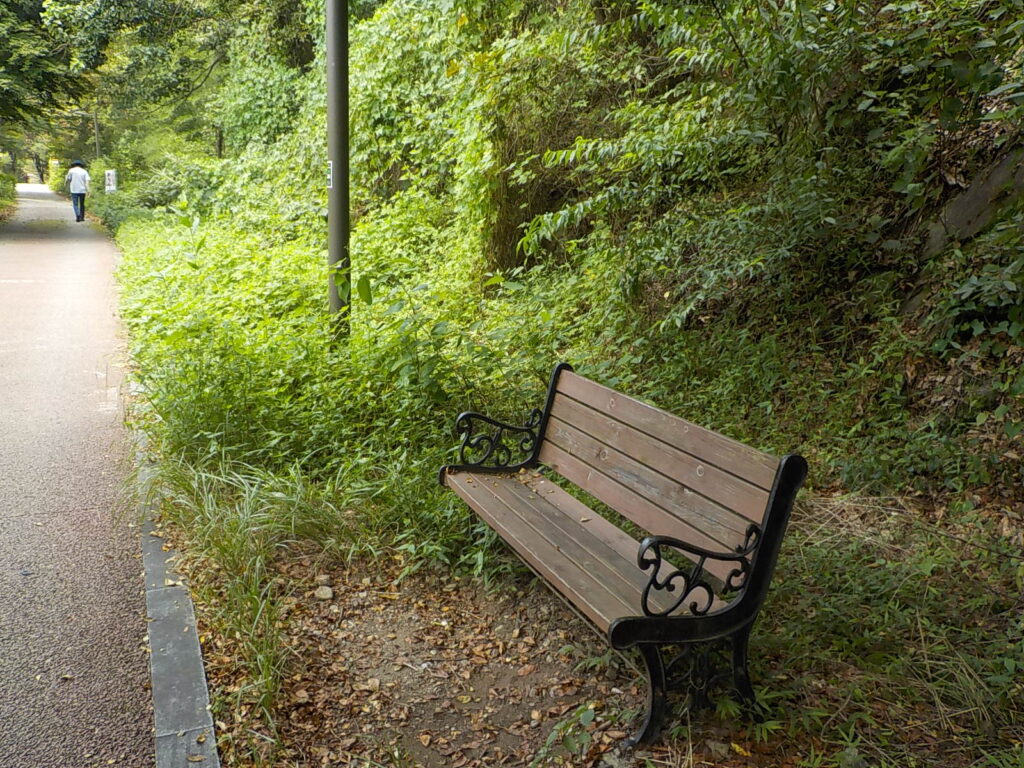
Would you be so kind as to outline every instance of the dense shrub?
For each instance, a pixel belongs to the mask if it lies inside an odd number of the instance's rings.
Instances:
[[[9,214],[13,207],[15,200],[16,181],[13,176],[0,172],[0,218],[4,217]]]
[[[324,308],[323,74],[319,66],[270,78],[265,86],[292,105],[286,122],[266,100],[232,159],[206,159],[187,141],[163,156],[131,142],[147,169],[99,208],[116,224],[137,207],[161,210],[178,197],[177,214],[124,229],[128,311],[144,376],[169,440],[180,450],[218,450],[273,467],[298,459],[311,473],[333,472],[341,456],[389,456],[397,432],[422,460],[440,461],[449,442],[443,420],[464,406],[522,409],[558,359],[769,450],[799,449],[812,457],[818,480],[878,491],[913,488],[962,491],[988,481],[1022,421],[1018,382],[999,357],[1020,347],[1016,214],[939,270],[919,271],[919,222],[950,196],[945,178],[974,173],[1009,141],[1020,111],[1018,48],[1024,35],[1008,0],[982,12],[971,4],[869,13],[860,7],[735,5],[723,16],[708,8],[675,9],[654,4],[607,14],[575,2],[556,15],[528,2],[474,5],[455,15],[445,2],[411,5],[395,0],[358,22],[352,32],[353,282],[350,339],[336,349]],[[974,351],[996,382],[996,400],[936,417],[917,408],[937,380],[907,371],[962,368],[965,339],[992,339]],[[1007,424],[994,443],[963,441],[985,412]],[[241,86],[229,77],[218,107],[238,123],[250,108],[230,96]],[[923,282],[935,286],[917,319],[905,316],[902,305]],[[281,60],[256,57],[277,72]],[[964,448],[973,451],[964,477]]]

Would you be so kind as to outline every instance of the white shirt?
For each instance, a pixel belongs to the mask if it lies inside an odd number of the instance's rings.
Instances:
[[[66,183],[69,184],[69,191],[74,194],[80,193],[85,194],[88,190],[88,185],[90,181],[90,177],[87,171],[81,166],[75,166],[69,170],[66,176]]]

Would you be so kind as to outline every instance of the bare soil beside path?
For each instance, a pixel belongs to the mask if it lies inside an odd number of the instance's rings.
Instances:
[[[120,500],[129,469],[119,396],[121,373],[113,271],[117,250],[99,226],[75,222],[71,206],[41,185],[18,185],[18,208],[10,220],[0,224],[0,724],[0,765],[4,768],[90,768],[95,765],[143,768],[153,765],[152,715],[146,652],[144,605],[134,512]]]
[[[336,569],[301,556],[279,565],[279,574],[295,591],[285,602],[280,628],[293,659],[275,712],[282,748],[270,763],[276,766],[449,766],[453,768],[546,765],[569,756],[562,744],[563,735],[581,742],[584,731],[591,747],[572,765],[607,766],[603,759],[628,735],[620,720],[624,708],[638,708],[642,693],[620,659],[603,648],[586,625],[553,599],[544,588],[523,578],[516,589],[487,590],[478,582],[435,572],[418,573],[398,581],[398,565]],[[204,632],[206,662],[212,689],[231,700],[241,681],[233,679],[237,654],[229,638]],[[249,764],[234,748],[251,739],[255,713],[244,705],[220,714],[218,726],[222,756],[228,765]],[[583,727],[576,715],[591,709]]]
[[[280,557],[276,580],[288,592],[277,621],[288,656],[283,684],[273,712],[276,735],[265,729],[238,660],[242,655],[237,639],[213,627],[218,606],[197,604],[222,761],[233,768],[461,768],[570,766],[574,768],[795,768],[797,761],[784,739],[758,744],[745,726],[721,725],[706,711],[692,721],[680,707],[674,711],[667,728],[693,726],[692,741],[667,734],[655,745],[630,751],[623,743],[641,710],[646,688],[637,672],[543,586],[525,575],[504,579],[499,588],[488,589],[478,580],[425,570],[400,579],[401,564],[384,561],[333,565],[314,553],[303,554],[300,547]],[[193,585],[217,579],[188,561]]]

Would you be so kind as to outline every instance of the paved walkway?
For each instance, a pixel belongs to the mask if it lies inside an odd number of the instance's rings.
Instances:
[[[147,768],[153,765],[152,711],[146,653],[142,649],[146,631],[137,530],[131,496],[124,491],[129,468],[118,393],[120,374],[118,330],[112,274],[116,249],[96,224],[75,222],[71,206],[40,185],[19,185],[19,207],[13,219],[0,226],[0,765],[4,768],[91,768],[96,765]]]

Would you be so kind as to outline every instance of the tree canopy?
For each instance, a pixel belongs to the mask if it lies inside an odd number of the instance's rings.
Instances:
[[[43,2],[35,0],[1,0],[0,5],[0,38],[4,42],[0,49],[0,121],[23,121],[65,107],[89,87],[81,75],[71,69],[71,52],[43,22]]]

